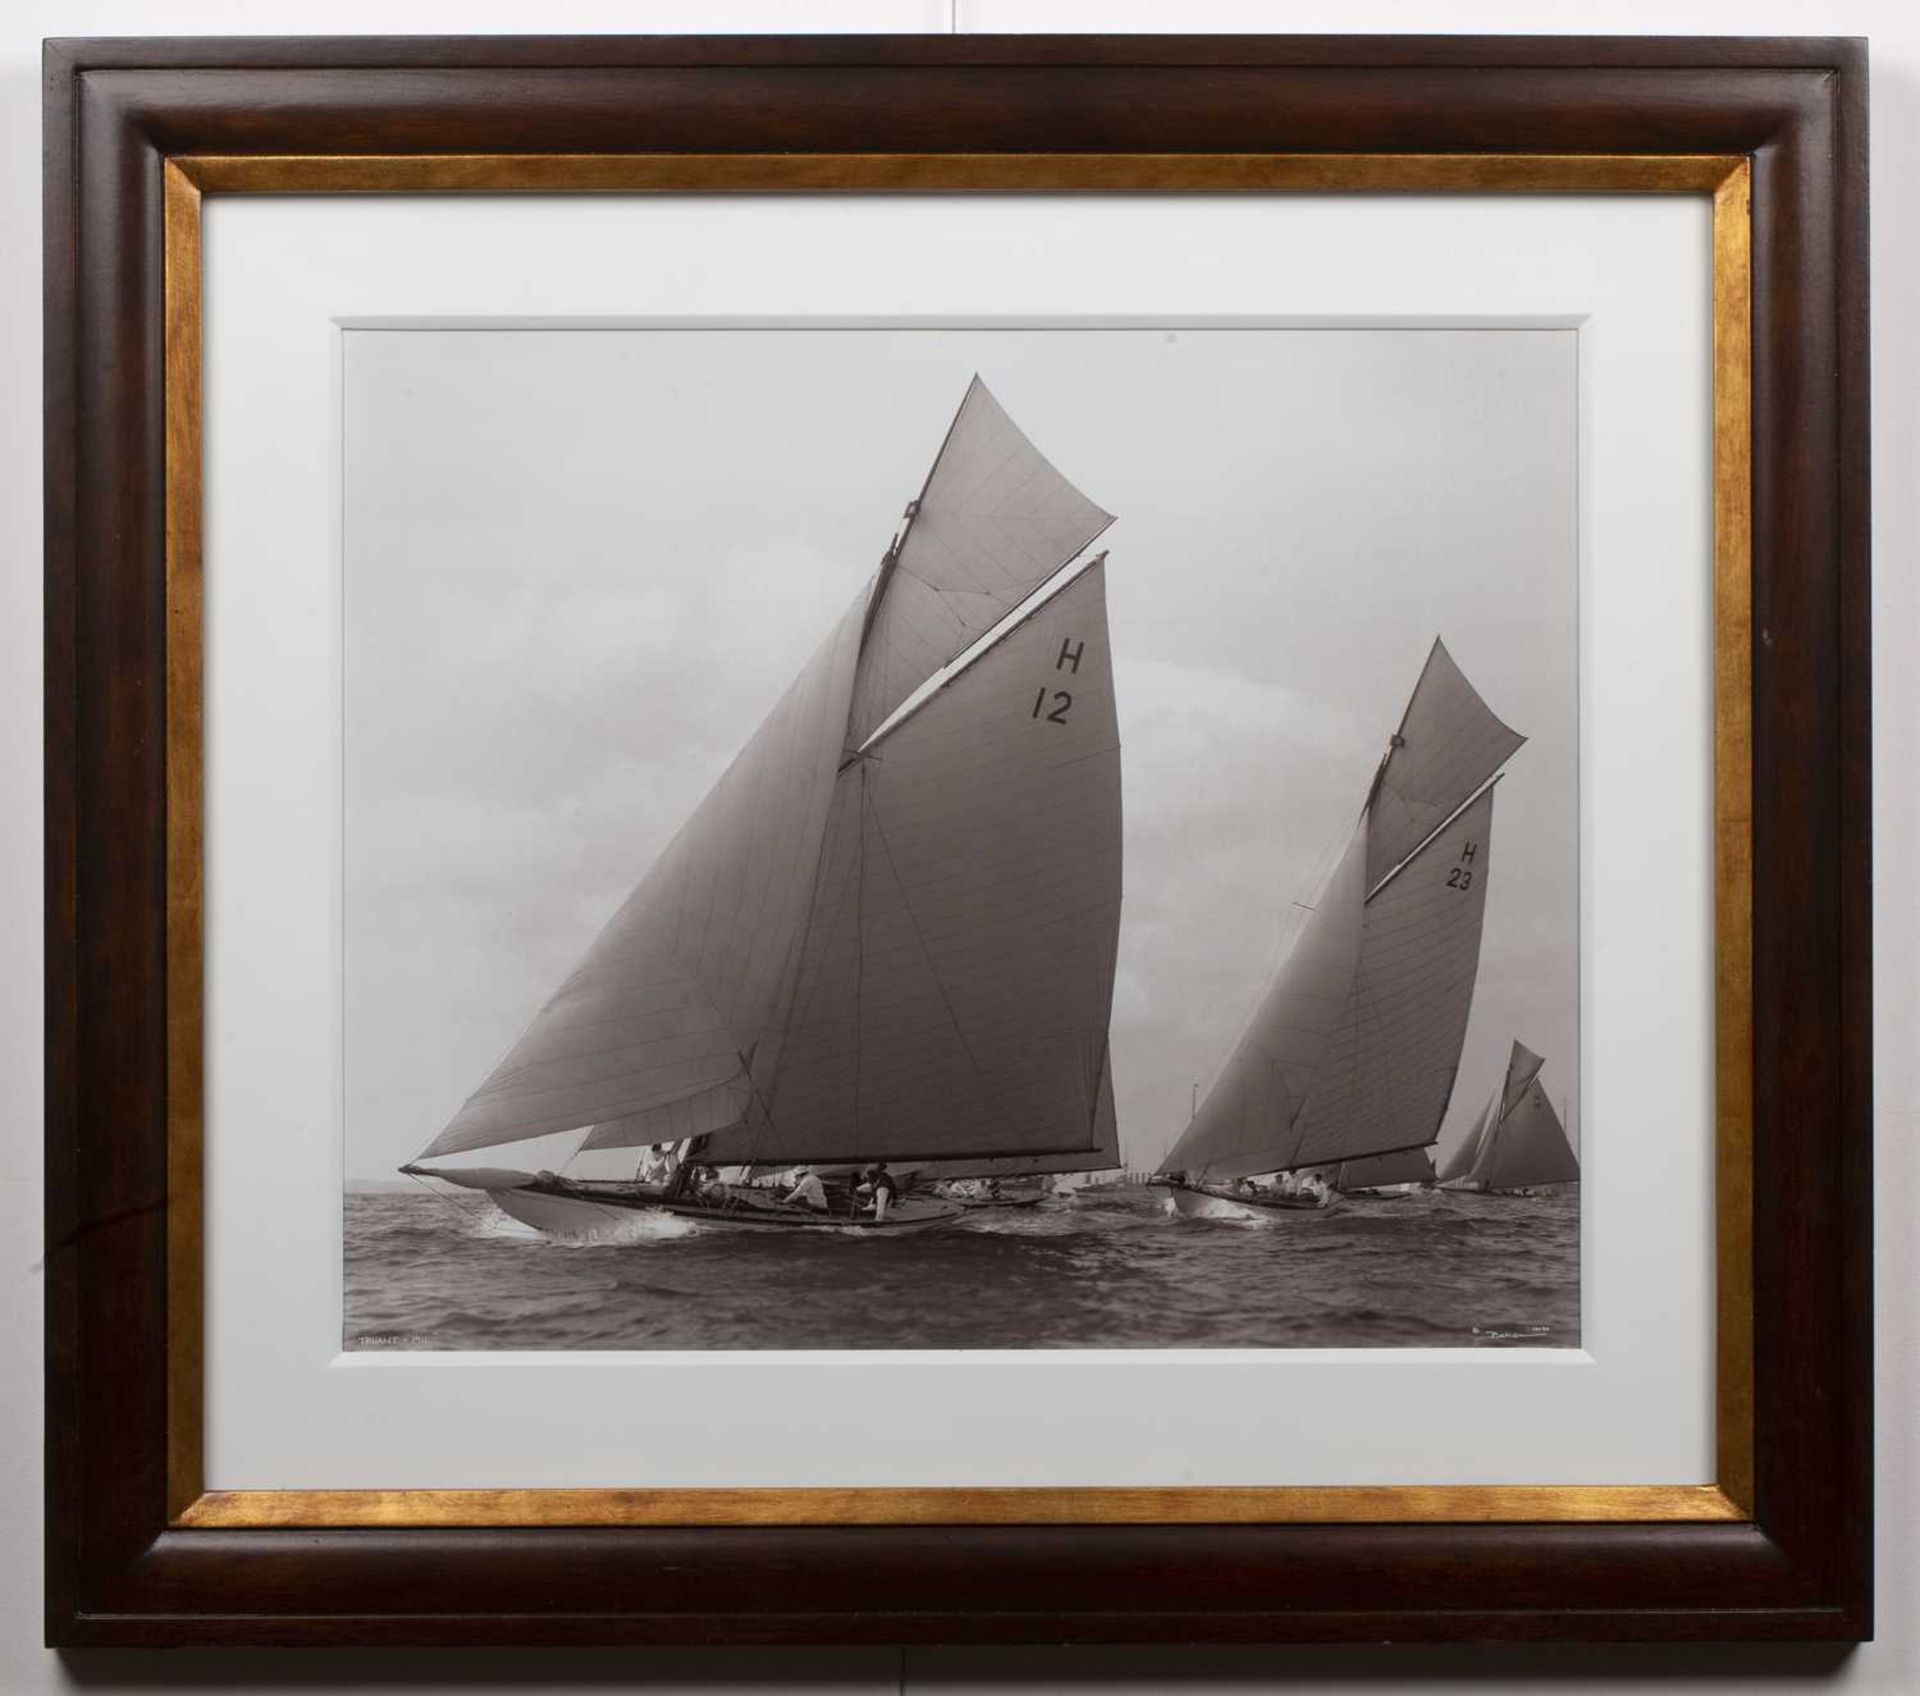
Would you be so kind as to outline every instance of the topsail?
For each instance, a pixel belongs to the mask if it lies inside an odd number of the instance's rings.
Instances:
[[[849,718],[849,745],[862,744],[925,680],[984,635],[1111,524],[1113,518],[1085,498],[1037,451],[976,376],[969,388],[918,500],[909,507],[903,529],[883,566]]]
[[[902,716],[898,709],[1065,567],[1112,519],[1081,497],[1026,440],[976,377],[887,558],[738,756],[510,1050],[421,1156],[448,1155],[590,1126],[583,1148],[632,1147],[706,1136],[705,1157],[723,1163],[909,1155],[1084,1159],[1111,1140],[1112,1106],[1106,1047],[1119,916],[1119,767],[1102,570],[1097,560]]]
[[[1222,1179],[1358,1159],[1434,1143],[1452,1091],[1477,973],[1488,874],[1494,774],[1524,740],[1495,717],[1437,640],[1387,753],[1378,768],[1356,829],[1304,928],[1220,1075],[1164,1162],[1163,1170]]]

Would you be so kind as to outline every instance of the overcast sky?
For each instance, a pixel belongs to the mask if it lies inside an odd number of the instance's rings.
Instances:
[[[1457,1143],[1495,1085],[1513,1037],[1546,1056],[1550,1096],[1577,1099],[1576,350],[1569,330],[349,330],[344,394],[345,986],[347,1172],[383,1177],[426,1145],[497,1060],[760,721],[875,565],[976,370],[1038,448],[1117,521],[1105,538],[1124,780],[1125,900],[1112,1036],[1123,1151],[1130,1165],[1156,1164],[1224,1058],[1348,832],[1434,636],[1440,635],[1496,713],[1527,737],[1497,795],[1480,981],[1442,1151]],[[558,1163],[571,1137],[499,1152],[516,1167]]]

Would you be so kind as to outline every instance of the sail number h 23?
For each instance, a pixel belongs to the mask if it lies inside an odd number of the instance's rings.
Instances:
[[[1478,844],[1470,841],[1464,844],[1457,865],[1449,870],[1446,887],[1463,890],[1471,889],[1474,879],[1473,862],[1477,854]]]
[[[1065,723],[1073,701],[1071,693],[1063,689],[1052,689],[1044,683],[1037,691],[1030,717],[1053,723]],[[1063,639],[1055,664],[1055,671],[1067,670],[1077,674],[1085,645],[1083,641],[1069,637]]]

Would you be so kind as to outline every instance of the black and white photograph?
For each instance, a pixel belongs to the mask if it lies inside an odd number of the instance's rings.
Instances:
[[[1581,1338],[1579,334],[1571,324],[387,322],[341,330],[343,1343],[350,1350],[746,1350],[1578,1348]]]

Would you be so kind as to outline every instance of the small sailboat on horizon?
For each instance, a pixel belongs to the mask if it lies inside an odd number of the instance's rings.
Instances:
[[[1477,973],[1491,851],[1493,792],[1502,765],[1526,740],[1496,717],[1436,638],[1400,723],[1375,771],[1353,834],[1303,928],[1218,1077],[1159,1169],[1182,1217],[1209,1217],[1236,1210],[1317,1210],[1337,1203],[1338,1191],[1325,1175],[1350,1163],[1426,1150],[1437,1140],[1457,1075]]]
[[[866,1210],[840,1181],[824,1183],[826,1209],[792,1200],[767,1175],[885,1163],[923,1178],[1095,1170],[1115,1163],[1117,1143],[1108,1041],[1121,897],[1120,769],[1102,555],[1080,555],[1113,522],[1043,458],[976,376],[878,568],[757,731],[503,1059],[405,1172],[483,1191],[513,1219],[555,1235],[595,1234],[647,1210],[756,1231],[845,1230],[892,1235],[946,1225],[961,1207],[925,1194]],[[614,1181],[444,1164],[451,1157],[571,1131],[586,1133],[572,1153],[633,1148],[667,1175]]]
[[[1579,1164],[1562,1122],[1541,1082],[1544,1060],[1514,1039],[1503,1081],[1489,1101],[1472,1132],[1445,1165],[1439,1183],[1446,1190],[1502,1195],[1526,1194],[1542,1188],[1571,1184],[1580,1178]]]

